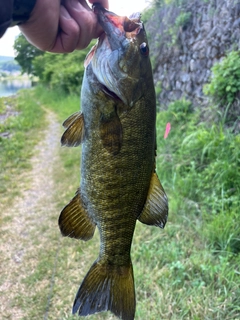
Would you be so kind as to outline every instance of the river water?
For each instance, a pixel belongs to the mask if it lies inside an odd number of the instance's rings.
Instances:
[[[13,95],[17,93],[18,90],[31,87],[31,81],[27,79],[14,79],[10,80],[6,80],[0,81],[0,97]]]

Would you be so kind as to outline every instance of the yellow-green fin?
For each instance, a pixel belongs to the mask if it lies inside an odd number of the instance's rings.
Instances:
[[[73,314],[77,313],[81,316],[85,316],[99,312],[109,310],[122,320],[134,320],[135,308],[136,304],[135,299],[135,294],[132,264],[128,266],[117,266],[108,264],[105,261],[97,260],[92,266],[82,282],[75,299],[72,311]]]
[[[143,210],[141,214],[138,218],[138,220],[145,224],[158,226],[162,228],[164,228],[165,225],[167,221],[168,213],[168,200],[164,190],[160,182],[156,173],[154,172],[152,175],[151,182],[150,180],[150,185],[147,197]]]
[[[118,154],[121,148],[122,144],[122,126],[119,118],[116,112],[116,110],[108,115],[106,115],[102,114],[100,120],[99,128],[100,136],[101,139],[104,147],[108,152],[114,155]]]
[[[83,206],[79,192],[78,190],[75,197],[71,200],[69,204],[64,207],[59,217],[58,223],[60,229],[63,236],[67,236],[73,238],[84,240],[86,241],[92,238],[95,230],[95,225],[89,217],[87,212]]]
[[[70,116],[64,121],[62,125],[63,125],[64,128],[68,128],[72,122],[76,120],[81,114],[81,112],[77,111],[79,112],[76,112]]]
[[[63,146],[74,147],[78,146],[83,142],[84,136],[84,117],[82,113],[75,113],[66,120],[63,124],[67,128],[63,134],[61,139],[61,143]]]

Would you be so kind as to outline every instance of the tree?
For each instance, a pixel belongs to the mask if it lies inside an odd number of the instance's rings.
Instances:
[[[22,69],[22,73],[25,73],[35,75],[34,72],[33,65],[33,61],[36,57],[44,54],[44,52],[31,45],[25,38],[22,34],[20,34],[15,41],[14,46],[15,51],[16,49],[17,55],[15,58],[17,62],[18,62]]]
[[[40,56],[34,58],[32,62],[33,65],[34,75],[38,76],[41,82],[51,88],[55,89],[59,89],[67,93],[74,93],[79,94],[84,72],[84,61],[86,56],[89,51],[91,46],[97,41],[93,40],[89,46],[89,47],[81,51],[77,50],[71,53],[65,54],[53,54],[47,52]]]

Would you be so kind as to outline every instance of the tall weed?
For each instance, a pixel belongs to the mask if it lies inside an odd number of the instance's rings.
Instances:
[[[220,247],[227,248],[235,252],[240,251],[239,248],[240,222],[236,218],[236,213],[240,206],[240,135],[233,134],[230,129],[224,128],[224,121],[214,122],[202,122],[198,112],[190,112],[191,108],[186,108],[186,101],[177,101],[169,106],[168,110],[159,113],[157,118],[158,136],[158,155],[157,167],[164,186],[168,189],[172,197],[177,198],[177,207],[186,212],[207,217],[206,222],[215,225],[208,234],[210,244],[219,249],[219,241],[225,242]],[[167,139],[163,140],[163,135],[162,128],[170,121],[172,129]],[[225,216],[224,221],[228,220],[228,228],[225,229],[225,235],[219,234],[221,217]],[[227,242],[234,238],[234,245],[228,245]]]

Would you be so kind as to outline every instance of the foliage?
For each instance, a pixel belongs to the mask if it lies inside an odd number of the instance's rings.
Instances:
[[[233,103],[237,96],[240,90],[240,51],[232,51],[220,62],[215,64],[212,68],[212,77],[211,82],[204,87],[204,93],[211,96],[215,99],[217,103]]]
[[[141,16],[141,20],[145,23],[149,21],[155,12],[155,10],[154,6],[150,6],[146,8],[142,11]]]
[[[230,129],[226,129],[221,118],[216,122],[203,123],[198,112],[191,112],[190,104],[185,101],[176,101],[170,105],[167,111],[161,112],[158,116],[158,127],[162,129],[167,122],[171,122],[172,130],[166,140],[162,139],[163,135],[158,137],[159,155],[157,163],[158,170],[161,171],[161,177],[166,188],[172,191],[177,197],[177,202],[176,207],[179,206],[179,210],[186,210],[195,214],[205,216],[207,223],[219,226],[219,221],[218,215],[224,215],[231,218],[223,242],[232,237],[237,240],[235,245],[224,246],[234,252],[239,250],[240,225],[236,215],[240,205],[240,135],[234,135]],[[208,233],[210,245],[217,247],[218,240],[213,240],[214,236],[212,231]],[[223,237],[223,233],[219,233],[219,227],[215,232],[216,237]],[[212,112],[217,112],[214,108]]]
[[[189,12],[181,12],[177,18],[176,18],[175,22],[175,26],[178,28],[182,28],[184,30],[187,26],[190,21],[191,17],[191,13]]]
[[[14,47],[17,53],[16,59],[22,68],[22,71],[39,77],[40,82],[56,90],[60,90],[66,93],[75,93],[79,94],[84,71],[84,60],[90,48],[97,41],[92,41],[86,49],[66,54],[54,54],[40,51],[27,42],[24,36],[20,35],[15,41]]]
[[[165,0],[153,0],[152,5],[153,7],[158,8],[162,7],[165,3]]]
[[[226,211],[223,210],[212,218],[208,218],[207,214],[205,218],[208,223],[208,227],[203,232],[207,239],[210,246],[215,253],[231,252],[236,254],[240,252],[240,241],[239,218],[239,206],[237,206],[237,201],[233,205],[231,209]]]
[[[190,12],[181,11],[176,17],[174,22],[170,28],[170,25],[166,33],[167,34],[169,34],[171,38],[171,43],[172,45],[176,45],[178,40],[179,32],[186,29],[190,23],[192,15]]]
[[[34,75],[33,65],[32,63],[35,57],[45,54],[43,52],[30,44],[23,35],[24,34],[20,34],[16,39],[14,44],[14,48],[17,54],[15,58],[17,62],[18,62],[22,69],[22,73],[26,73],[30,75],[32,74]]]
[[[44,55],[36,57],[33,62],[34,71],[37,76],[39,76],[41,82],[47,85],[53,89],[59,89],[66,93],[74,93],[79,94],[84,71],[84,60],[89,49],[87,49],[80,51],[76,51],[70,54],[55,54],[45,53]]]
[[[156,8],[161,8],[163,6],[169,5],[173,5],[179,7],[180,7],[184,4],[187,3],[187,0],[153,0],[151,4],[151,6],[155,7]]]
[[[174,117],[174,122],[178,123],[182,120],[186,120],[185,121],[189,118],[189,115],[192,111],[192,104],[190,101],[183,99],[179,101],[178,100],[173,102],[169,104],[168,109],[168,110]]]

